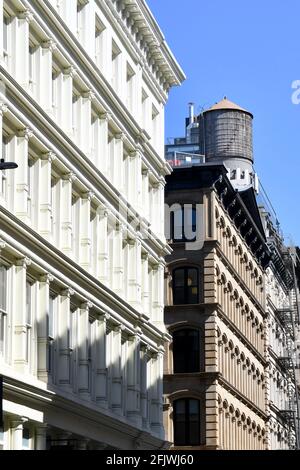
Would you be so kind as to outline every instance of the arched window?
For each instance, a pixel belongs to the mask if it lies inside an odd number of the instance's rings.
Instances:
[[[199,303],[198,286],[198,268],[192,268],[186,267],[184,268],[178,268],[173,271],[173,301],[174,305],[191,304],[195,304]]]
[[[199,400],[195,399],[186,398],[176,400],[173,405],[174,415],[174,446],[195,446],[200,445],[200,404]]]
[[[174,373],[185,373],[200,372],[200,338],[199,331],[194,329],[181,329],[183,330],[178,330],[173,333],[173,359]]]

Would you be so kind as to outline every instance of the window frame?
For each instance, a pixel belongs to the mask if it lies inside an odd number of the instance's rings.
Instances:
[[[200,415],[201,417],[200,408],[200,400],[196,398],[192,397],[182,397],[184,398],[179,398],[173,402],[173,419],[174,441],[174,446],[178,447],[187,446],[197,446],[201,445],[201,428]],[[185,409],[184,416],[185,431],[184,442],[178,444],[178,440],[176,438],[176,427],[182,423],[177,423],[177,419],[178,413],[176,406],[180,401],[183,401]],[[190,405],[192,401],[197,402],[198,408],[198,415],[197,419],[198,427],[198,439],[196,439],[197,443],[192,442],[191,430],[190,427],[192,422],[191,420]]]
[[[200,353],[201,355],[200,344],[200,330],[196,328],[188,327],[184,328],[178,329],[172,333],[173,341],[173,374],[188,373],[197,373],[201,372],[201,360]],[[195,351],[186,348],[178,349],[178,353],[175,352],[176,346],[176,342],[175,337],[181,333],[185,333],[184,336],[184,342],[189,342],[188,340],[190,336],[188,334],[192,332],[197,334],[195,341],[197,345],[197,350]],[[181,351],[183,351],[183,359],[184,365],[183,370],[177,370],[180,369],[178,362],[176,366],[176,355]],[[193,365],[191,357],[196,355],[195,367],[190,367]],[[178,356],[177,360],[178,361]]]
[[[199,268],[192,266],[185,266],[181,267],[178,267],[172,270],[172,285],[173,301],[173,305],[194,305],[199,304]],[[196,273],[196,284],[188,286],[187,282],[188,278],[188,271],[193,269]],[[176,277],[176,272],[181,271],[179,270],[183,270],[184,274],[183,281],[184,279],[183,286],[176,286],[175,275]],[[196,296],[197,296],[196,302],[189,302],[188,299],[189,295],[188,293],[190,288],[194,288],[195,287],[197,288],[197,292]],[[183,289],[183,295],[184,301],[180,303],[180,302],[176,301],[176,289],[180,289],[179,288]]]

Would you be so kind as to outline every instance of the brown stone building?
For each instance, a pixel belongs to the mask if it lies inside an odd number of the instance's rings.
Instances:
[[[234,148],[232,156],[226,155],[227,161],[231,158],[231,166],[223,164],[220,158],[214,158],[218,149],[212,150],[210,158],[202,159],[199,155],[192,155],[194,142],[191,136],[189,154],[174,151],[173,172],[167,179],[166,202],[170,209],[170,231],[168,235],[173,253],[167,257],[165,323],[172,338],[165,357],[164,384],[164,422],[167,434],[166,439],[174,443],[174,448],[213,449],[266,449],[266,426],[265,333],[266,321],[264,271],[269,259],[269,253],[253,187],[255,177],[248,154],[243,162],[243,149]],[[245,118],[249,121],[249,113],[225,101],[210,111],[223,119],[223,132],[226,118],[232,119],[239,128]],[[191,116],[191,135],[202,125],[201,116],[196,120]],[[209,119],[210,133],[214,124],[211,115]],[[219,142],[225,136],[220,133]]]

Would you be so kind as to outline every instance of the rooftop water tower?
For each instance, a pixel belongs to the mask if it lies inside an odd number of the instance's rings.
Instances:
[[[228,175],[234,187],[239,190],[243,190],[251,186],[256,187],[256,179],[253,167],[253,152],[252,131],[253,115],[249,112],[225,98],[204,112],[200,121],[199,129],[200,133],[200,144],[202,148],[207,162],[223,163],[228,169]]]

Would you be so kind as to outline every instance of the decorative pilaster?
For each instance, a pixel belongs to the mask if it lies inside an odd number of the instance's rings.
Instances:
[[[149,259],[148,253],[143,253],[142,256],[142,286],[141,290],[142,294],[142,308],[143,314],[148,316],[149,317],[150,317],[149,306],[149,294],[150,296],[149,289],[149,268],[148,257]]]
[[[16,216],[20,218],[23,222],[27,223],[29,222],[28,205],[29,190],[28,181],[28,153],[29,141],[33,134],[30,129],[26,128],[17,132],[13,139],[12,146],[12,153],[18,166],[18,167],[14,172],[15,189],[14,194],[14,211]]]
[[[33,52],[34,56],[35,76],[36,80],[35,87],[35,91],[34,95],[37,100],[44,111],[50,114],[52,113],[52,106],[53,102],[52,91],[52,56],[53,52],[56,48],[56,44],[51,38],[49,40],[42,42],[37,49]]]
[[[12,43],[12,60],[11,67],[13,76],[27,92],[29,85],[29,25],[32,19],[32,14],[29,9],[18,13],[12,20],[10,26],[12,38],[11,45]]]
[[[99,154],[99,159],[98,157],[99,165],[99,170],[106,176],[108,176],[108,162],[109,154],[108,149],[109,151],[108,140],[108,124],[111,117],[109,113],[105,113],[100,115],[99,119],[100,119],[99,125],[100,129]]]
[[[112,239],[113,245],[113,250],[112,254],[113,260],[113,272],[112,285],[114,292],[120,296],[123,296],[124,292],[123,278],[124,276],[124,267],[123,244],[123,237],[124,227],[119,223],[114,232],[113,241]]]
[[[47,427],[47,424],[37,424],[35,428],[35,450],[40,450],[38,451],[45,450],[46,450]]]
[[[107,285],[109,277],[108,268],[108,219],[109,211],[105,208],[99,208],[97,212],[97,216],[99,221],[98,226],[99,224],[98,233],[99,234],[98,241],[98,270],[97,277],[101,283]]]
[[[88,192],[81,196],[80,203],[80,225],[79,223],[80,231],[80,251],[79,249],[80,265],[88,271],[90,271],[91,265],[91,225],[90,221],[91,213],[91,201],[94,195],[92,192]]]
[[[142,172],[142,200],[143,212],[143,216],[149,223],[150,219],[150,215],[149,198],[149,170],[145,168]]]
[[[39,185],[39,215],[38,219],[39,223],[39,233],[44,236],[46,240],[50,240],[52,235],[51,217],[52,213],[51,198],[51,174],[52,162],[55,160],[56,156],[52,151],[43,155],[40,160]]]
[[[27,359],[27,336],[26,315],[27,311],[26,298],[26,282],[27,266],[31,265],[31,260],[27,258],[19,259],[15,264],[15,290],[18,294],[14,299],[14,326],[13,349],[13,355],[15,368],[21,372],[26,372],[28,366]]]
[[[12,443],[12,449],[10,450],[22,450],[23,446],[23,428],[24,424],[28,421],[28,419],[24,417],[15,417],[17,418],[13,418],[10,422],[11,431]]]
[[[71,321],[70,298],[74,293],[71,289],[67,289],[61,293],[59,300],[58,330],[58,351],[59,355],[58,360],[57,369],[58,385],[71,385],[71,352],[70,335]]]
[[[113,329],[112,334],[111,363],[111,404],[113,412],[119,415],[122,414],[122,387],[121,364],[121,351],[122,329],[121,324]]]
[[[89,301],[81,306],[79,313],[79,320],[78,343],[79,344],[78,351],[79,366],[78,377],[78,390],[80,394],[84,397],[88,397],[90,392],[90,373],[89,352],[89,348],[92,346],[88,344],[88,337],[87,333],[89,328],[89,311],[92,305]]]
[[[139,427],[142,426],[141,404],[140,385],[140,335],[141,331],[138,331],[138,334],[129,338],[128,343],[127,373],[127,415],[130,420],[134,423],[134,425]]]
[[[60,248],[65,254],[70,256],[72,252],[72,229],[75,230],[72,226],[72,185],[75,179],[75,175],[73,173],[69,173],[62,177],[61,190],[60,212],[61,214],[61,244]]]
[[[109,317],[108,315],[104,315],[96,320],[96,334],[95,332],[96,340],[96,355],[97,359],[96,363],[95,392],[95,397],[96,401],[101,407],[106,408],[108,407],[108,399],[107,376],[107,352],[106,329],[106,324]]]
[[[48,378],[49,350],[48,346],[49,342],[48,333],[48,319],[50,307],[50,284],[53,280],[52,276],[48,274],[41,276],[39,283],[38,290],[38,298],[37,321],[37,358],[38,362],[37,369],[39,379],[47,382]]]
[[[58,109],[57,111],[58,123],[70,138],[73,138],[73,79],[77,73],[74,67],[70,67],[63,70],[56,78],[57,82],[57,99]]]
[[[125,136],[123,133],[115,134],[113,141],[113,150],[112,154],[113,160],[113,167],[114,185],[120,192],[124,193],[124,188],[125,182],[124,177],[124,173],[123,150],[123,145]]]

